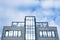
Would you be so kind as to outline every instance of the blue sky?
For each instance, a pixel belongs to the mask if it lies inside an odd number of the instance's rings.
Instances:
[[[12,21],[24,21],[24,17],[27,16],[36,16],[37,20],[38,21],[42,21],[47,22],[45,21],[49,22],[49,26],[56,26],[58,30],[59,37],[60,39],[60,0],[0,0],[0,38],[1,36],[2,31],[3,27],[4,26],[10,26]]]

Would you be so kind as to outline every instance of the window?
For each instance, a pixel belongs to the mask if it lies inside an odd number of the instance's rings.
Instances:
[[[48,37],[51,37],[51,31],[48,31]]]
[[[13,36],[13,31],[9,31],[9,37]]]
[[[43,37],[47,37],[47,31],[43,31]]]
[[[21,26],[21,23],[18,23],[18,26]]]
[[[36,25],[39,27],[43,27],[43,24],[41,22],[37,22]]]
[[[14,31],[14,36],[17,36],[17,31]]]
[[[30,34],[26,34],[26,39],[30,39]]]
[[[43,27],[42,23],[38,23],[40,24],[37,26]]]
[[[33,36],[32,39],[35,39],[35,34],[31,35]]]
[[[53,30],[52,33],[52,37],[55,37],[55,34]]]
[[[16,36],[20,37],[21,35],[21,31],[6,31],[5,34],[6,37],[9,37],[7,36],[12,37],[13,36],[14,37],[18,37]]]
[[[34,19],[33,21],[34,17],[26,17],[26,25],[35,25],[34,23]]]
[[[40,37],[42,37],[42,31],[40,31]]]
[[[31,38],[29,39],[35,39],[35,35],[33,33],[31,36],[30,34]]]
[[[18,31],[18,37],[22,36],[21,35],[21,31]]]
[[[48,24],[47,23],[43,23],[43,27],[47,27]]]
[[[26,17],[27,20],[34,20],[34,17]]]
[[[26,25],[30,25],[30,21],[26,21]]]
[[[34,17],[26,17],[26,40],[35,40],[35,28]],[[33,32],[34,32],[34,33],[33,34]]]
[[[35,25],[34,20],[31,20],[30,23],[30,25]]]
[[[7,31],[6,30],[5,36],[8,37],[9,32]]]
[[[18,23],[18,27],[19,26],[23,27],[24,25],[24,23]]]
[[[26,19],[31,19],[28,17],[26,17]]]
[[[35,25],[34,21],[26,21],[26,25]]]
[[[17,26],[17,22],[16,24],[14,21],[13,26]]]
[[[53,31],[40,31],[40,37],[55,37],[55,32]]]
[[[38,22],[35,24],[39,27],[47,27],[48,23],[46,22]]]
[[[30,31],[32,30],[27,28],[26,31]]]

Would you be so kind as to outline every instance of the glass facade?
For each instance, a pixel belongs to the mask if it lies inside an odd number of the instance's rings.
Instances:
[[[40,31],[40,37],[42,37],[43,33],[42,35],[42,31]]]
[[[48,27],[48,22],[36,22],[36,26],[39,27]]]
[[[38,33],[40,33],[40,37],[56,37],[55,34],[55,33],[56,32],[52,31],[43,30]]]
[[[5,31],[5,36],[8,37],[20,37],[21,35],[21,31]]]
[[[45,31],[43,31],[43,37],[47,37],[47,32]]]
[[[35,40],[35,17],[27,17],[25,18],[26,20],[26,40]]]
[[[24,22],[12,22],[12,26],[16,26],[15,27],[17,26],[20,27],[24,27]]]
[[[13,35],[13,31],[9,31],[9,37],[12,37]]]
[[[9,32],[7,30],[5,33],[6,38],[7,37],[8,37]]]

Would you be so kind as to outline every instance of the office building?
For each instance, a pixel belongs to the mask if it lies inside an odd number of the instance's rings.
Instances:
[[[48,24],[48,22],[37,22],[35,16],[25,16],[24,22],[12,22],[12,25],[10,26],[4,26],[3,29],[2,36],[1,40],[59,40],[57,29],[54,25],[54,27],[50,27]]]

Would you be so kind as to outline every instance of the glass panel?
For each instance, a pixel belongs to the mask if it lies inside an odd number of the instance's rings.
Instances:
[[[20,38],[21,34],[21,31],[18,31],[18,35]]]
[[[31,31],[34,32],[32,31],[36,31],[32,29]]]
[[[26,31],[35,31],[35,29],[26,29]]]
[[[26,19],[31,19],[28,17],[26,17]]]
[[[30,34],[30,31],[26,31],[26,34]]]
[[[14,36],[17,36],[17,31],[14,31]]]
[[[47,27],[48,24],[47,23],[43,23],[43,27]]]
[[[13,36],[13,31],[9,31],[9,37],[12,36]]]
[[[35,30],[35,26],[34,25],[30,25],[28,26],[27,24],[26,28],[30,29],[28,28],[34,28]]]
[[[32,31],[30,29],[26,29],[26,31]]]
[[[26,25],[35,25],[34,21],[26,21]]]
[[[26,34],[26,39],[30,39],[30,34]]]
[[[18,23],[18,27],[19,26],[23,27],[24,25],[24,23]]]
[[[48,37],[51,37],[51,31],[48,31]]]
[[[47,37],[47,32],[45,31],[43,31],[43,37]]]
[[[7,31],[6,30],[5,36],[8,37],[9,32]]]
[[[35,35],[32,36],[32,34],[30,39],[35,39]]]
[[[30,25],[30,22],[28,21],[26,21],[26,25]]]
[[[42,27],[43,27],[43,24],[41,22],[39,26]]]
[[[34,17],[26,17],[26,40],[35,40],[35,26]],[[34,33],[33,34],[33,32],[34,32]]]
[[[26,28],[30,28],[29,24],[28,26],[27,24]]]
[[[21,26],[21,23],[18,23],[18,26]]]
[[[53,30],[52,32],[52,36],[55,37],[55,34]]]
[[[34,21],[30,21],[30,25],[35,25]]]
[[[37,27],[39,24],[40,23],[36,23]]]
[[[40,37],[42,37],[42,31],[40,31]]]
[[[26,17],[26,19],[33,20],[34,20],[34,17]]]
[[[42,27],[43,26],[42,23],[37,23],[35,24],[39,27]]]
[[[37,21],[36,26],[41,27],[47,27],[48,23],[46,22],[38,22]]]
[[[17,23],[13,23],[13,26],[17,26]]]

